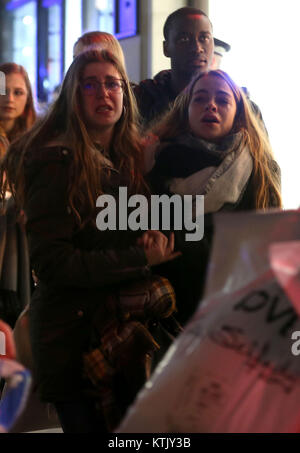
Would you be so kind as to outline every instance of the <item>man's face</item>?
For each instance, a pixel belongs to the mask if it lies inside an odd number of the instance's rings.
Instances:
[[[214,47],[214,43],[211,24],[209,20],[206,16],[193,14],[177,18],[173,23],[169,31],[168,39],[164,43],[164,54],[171,59],[171,66],[173,70],[187,75],[192,76],[198,71],[203,72],[209,69],[211,63],[213,58]]]

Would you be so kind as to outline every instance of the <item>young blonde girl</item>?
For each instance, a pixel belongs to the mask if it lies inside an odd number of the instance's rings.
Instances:
[[[177,298],[178,319],[184,325],[194,311],[201,299],[213,235],[213,227],[212,214],[222,211],[263,210],[270,208],[280,208],[282,204],[280,192],[280,170],[273,156],[270,144],[264,129],[259,123],[242,91],[227,74],[220,70],[213,70],[196,76],[175,102],[173,109],[150,131],[159,138],[160,144],[155,151],[155,163],[149,174],[150,184],[154,193],[173,195],[204,195],[204,238],[196,243],[183,242],[181,232],[176,233],[176,247],[183,252],[182,258],[161,267],[160,272],[168,278],[174,286]],[[226,254],[226,244],[223,250]]]
[[[224,71],[215,70],[197,75],[177,99],[173,108],[153,130],[154,134],[158,136],[162,144],[156,151],[156,164],[152,174],[152,179],[155,185],[160,180],[160,190],[167,190],[165,183],[174,177],[178,178],[190,176],[209,167],[213,166],[218,173],[222,172],[223,179],[226,183],[226,172],[219,168],[230,153],[234,156],[233,161],[247,153],[251,158],[247,160],[251,168],[238,197],[229,209],[266,209],[272,207],[281,207],[280,182],[280,169],[275,161],[269,141],[264,129],[257,119],[242,91]],[[212,84],[221,83],[223,88],[231,93],[234,110],[231,125],[227,133],[219,136],[217,142],[207,137],[203,127],[196,131],[192,127],[198,120],[197,115],[201,115],[205,110],[216,109],[218,115],[222,106],[218,105],[218,99],[224,103],[224,95],[216,99],[216,106],[210,107],[211,100],[205,87],[198,101],[195,92],[205,80]],[[208,177],[205,185],[210,186],[209,190],[204,188],[203,193],[208,199],[211,188],[211,181]],[[190,167],[186,174],[182,175],[181,159]],[[237,180],[242,176],[243,167],[240,172],[234,172]],[[191,108],[197,103],[201,104],[200,109]],[[164,163],[168,160],[170,161],[169,170]],[[188,149],[188,154],[184,155],[184,151]],[[210,129],[215,130],[212,123]],[[174,163],[173,174],[171,168]],[[192,160],[196,160],[195,165]]]

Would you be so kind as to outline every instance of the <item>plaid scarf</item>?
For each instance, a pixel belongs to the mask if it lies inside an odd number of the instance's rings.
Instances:
[[[167,279],[157,276],[153,276],[148,279],[125,285],[118,293],[112,294],[101,305],[95,317],[91,341],[90,350],[84,354],[84,373],[91,387],[89,392],[97,401],[97,406],[104,418],[108,430],[112,431],[120,422],[127,408],[132,402],[139,390],[150,376],[152,359],[155,352],[159,350],[161,346],[154,339],[149,330],[151,323],[171,316],[176,309],[176,300],[173,288]]]

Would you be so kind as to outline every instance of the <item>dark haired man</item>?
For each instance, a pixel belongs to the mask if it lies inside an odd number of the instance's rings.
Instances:
[[[140,113],[143,119],[144,126],[147,126],[152,120],[157,118],[168,110],[177,96],[187,85],[196,72],[202,72],[208,70],[212,62],[214,53],[214,40],[212,30],[212,25],[206,14],[202,10],[195,8],[185,7],[177,10],[168,16],[163,29],[164,35],[163,50],[165,56],[171,58],[171,69],[159,72],[153,79],[146,79],[134,88],[134,92],[136,97]]]

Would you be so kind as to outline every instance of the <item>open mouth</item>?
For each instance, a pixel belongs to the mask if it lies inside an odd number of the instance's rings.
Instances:
[[[112,110],[112,107],[111,107],[107,105],[102,105],[104,106],[100,106],[96,109],[96,113],[107,112]]]
[[[208,118],[203,118],[202,122],[207,123],[216,123],[218,124],[219,122],[217,118],[211,117],[206,117]]]

